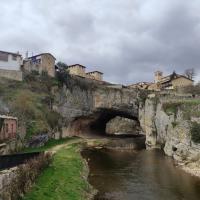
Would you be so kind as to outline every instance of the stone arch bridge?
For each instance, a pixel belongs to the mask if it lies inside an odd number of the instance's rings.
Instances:
[[[58,92],[56,96],[57,98],[56,103],[54,107],[63,117],[63,123],[62,137],[69,136],[75,136],[91,132],[100,131],[103,133],[105,132],[106,123],[111,119],[117,116],[138,120],[139,105],[138,100],[138,94],[137,90],[132,89],[123,87],[118,85],[104,84],[99,84],[97,85],[92,82],[83,87],[78,84],[70,88],[64,86],[61,91]]]

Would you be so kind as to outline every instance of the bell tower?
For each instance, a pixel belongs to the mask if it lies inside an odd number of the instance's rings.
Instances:
[[[163,76],[163,72],[159,71],[156,71],[154,74],[154,79],[155,83],[156,83],[160,82]]]

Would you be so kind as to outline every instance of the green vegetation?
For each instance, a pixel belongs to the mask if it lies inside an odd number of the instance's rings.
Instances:
[[[174,129],[178,124],[178,122],[174,122],[176,121],[172,122],[172,125]]]
[[[165,112],[165,113],[169,115],[174,114],[176,117],[176,115],[178,111],[179,106],[180,108],[181,103],[179,102],[167,102],[163,104],[163,109]]]
[[[53,139],[50,139],[44,146],[35,148],[26,148],[21,152],[25,153],[36,152],[40,152],[45,151],[53,147],[59,145],[67,143],[65,142],[73,141],[77,139],[76,137],[73,137],[69,138],[65,138],[57,140]]]
[[[26,137],[28,138],[33,135],[38,134],[50,132],[59,131],[61,127],[62,118],[58,112],[52,111],[52,107],[54,99],[55,99],[54,95],[52,91],[54,87],[58,87],[59,83],[55,78],[52,78],[43,72],[41,76],[34,72],[25,76],[24,81],[20,82],[15,81],[2,78],[0,81],[0,90],[1,94],[0,97],[3,102],[5,102],[10,109],[12,115],[16,116],[19,120],[19,124],[27,129]]]
[[[167,115],[171,115],[174,114],[176,118],[179,107],[183,113],[183,118],[186,120],[190,120],[191,118],[191,116],[196,117],[200,117],[200,112],[198,106],[199,108],[200,103],[200,99],[187,99],[183,100],[179,100],[168,102],[163,103],[163,110],[165,111]]]
[[[193,122],[191,127],[191,131],[192,141],[196,143],[200,143],[200,124],[196,123],[198,122]]]
[[[141,104],[142,102],[142,105],[144,105],[146,100],[147,99],[149,94],[150,94],[150,92],[146,90],[139,90],[138,99]]]
[[[34,182],[39,175],[40,175],[43,170],[49,166],[52,160],[52,155],[49,153],[43,154],[43,153],[39,155],[39,156],[29,160],[23,165],[20,165],[15,172],[16,174],[15,178],[13,179],[7,190],[11,194],[11,198],[12,200],[16,200],[20,198],[19,197],[26,193],[30,188],[30,187]],[[6,192],[5,193],[5,195],[8,195]],[[7,199],[9,198],[4,198]]]
[[[80,154],[80,148],[81,148],[80,144],[71,144],[57,151],[53,158],[52,164],[48,168],[44,170],[40,177],[37,180],[35,184],[30,192],[26,194],[23,200],[66,200],[78,200],[87,199],[86,195],[90,191],[90,187],[85,178],[84,180],[84,175],[86,175],[86,168],[83,160]]]

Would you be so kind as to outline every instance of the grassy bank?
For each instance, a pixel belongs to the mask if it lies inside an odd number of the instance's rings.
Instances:
[[[22,153],[40,152],[48,150],[51,148],[52,148],[58,145],[65,144],[65,143],[75,141],[79,139],[76,137],[68,137],[70,138],[65,138],[57,140],[53,139],[50,139],[44,146],[32,148],[28,147],[30,148],[26,148],[22,150]]]
[[[26,194],[23,200],[80,200],[87,199],[87,195],[91,189],[86,179],[87,171],[85,163],[80,154],[81,145],[76,143],[77,144],[70,144],[65,146],[58,150],[54,156],[52,164],[46,169],[44,171],[38,179],[30,192]]]

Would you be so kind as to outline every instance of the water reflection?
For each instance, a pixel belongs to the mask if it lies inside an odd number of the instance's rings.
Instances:
[[[144,150],[136,152],[125,152],[101,150],[86,150],[82,153],[89,161],[90,171],[90,175],[89,179],[92,185],[99,190],[99,194],[96,196],[96,200],[104,199],[115,200],[200,200],[200,179],[193,177],[174,166],[173,161],[169,158],[165,156],[159,151],[146,151]]]

